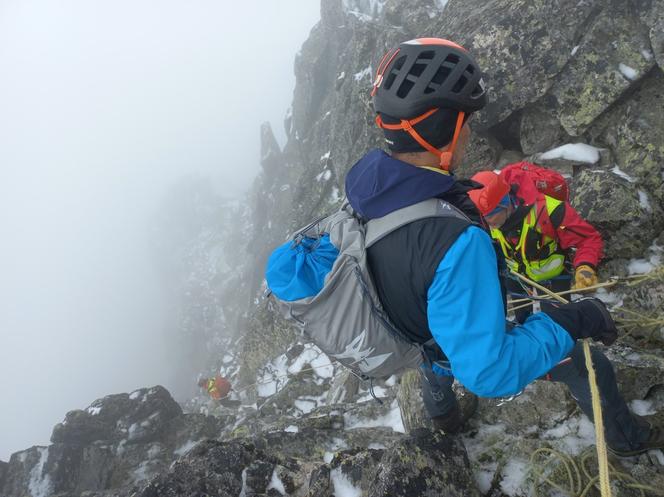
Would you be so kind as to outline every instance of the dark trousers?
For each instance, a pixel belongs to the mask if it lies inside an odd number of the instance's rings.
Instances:
[[[601,398],[606,440],[610,447],[617,450],[632,450],[649,436],[649,426],[630,412],[618,389],[613,368],[610,362],[600,350],[591,347],[593,363],[595,368]],[[578,342],[569,355],[567,360],[552,369],[543,379],[564,383],[583,412],[592,420],[593,418],[591,396],[582,345]],[[432,417],[443,415],[458,405],[452,386],[454,378],[450,376],[438,376],[429,369],[423,369],[422,380],[423,398],[428,414]]]
[[[454,376],[444,376],[435,374],[430,368],[423,366],[420,369],[423,399],[425,407],[430,417],[435,417],[443,415],[458,407],[457,397],[452,388],[454,380]]]

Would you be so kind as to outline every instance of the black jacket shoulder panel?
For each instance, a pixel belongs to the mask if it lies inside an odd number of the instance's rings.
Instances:
[[[394,231],[369,248],[367,252],[368,265],[381,303],[390,319],[399,330],[411,341],[423,344],[431,338],[427,315],[428,290],[432,283],[437,268],[446,253],[462,232],[473,223],[467,220],[446,217],[444,218],[429,218],[416,221]]]

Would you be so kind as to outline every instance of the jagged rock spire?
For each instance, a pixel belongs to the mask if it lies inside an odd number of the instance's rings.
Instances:
[[[268,173],[274,170],[280,164],[282,153],[274,135],[273,131],[269,122],[264,122],[261,126],[261,167]]]

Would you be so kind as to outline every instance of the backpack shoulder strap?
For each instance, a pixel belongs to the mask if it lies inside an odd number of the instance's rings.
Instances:
[[[463,212],[451,204],[443,200],[437,199],[429,199],[392,212],[380,218],[372,219],[366,224],[365,247],[368,248],[383,238],[390,233],[401,227],[421,219],[436,217],[449,217],[464,220],[471,224],[473,223]]]

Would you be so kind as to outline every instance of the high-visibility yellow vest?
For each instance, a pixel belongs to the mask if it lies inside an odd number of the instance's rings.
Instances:
[[[558,245],[555,239],[543,234],[538,223],[538,204],[534,204],[524,219],[519,239],[514,247],[499,229],[495,228],[491,230],[491,237],[498,241],[505,257],[507,265],[511,270],[525,275],[535,281],[541,281],[551,279],[563,273],[565,256],[559,252]],[[539,260],[530,260],[526,254],[528,234],[532,230],[536,231],[542,241],[542,246],[548,246],[549,257]],[[544,196],[545,202],[546,215],[550,217],[554,210],[563,202],[548,196]]]
[[[208,380],[207,391],[211,394],[217,391],[216,381],[214,378]]]

